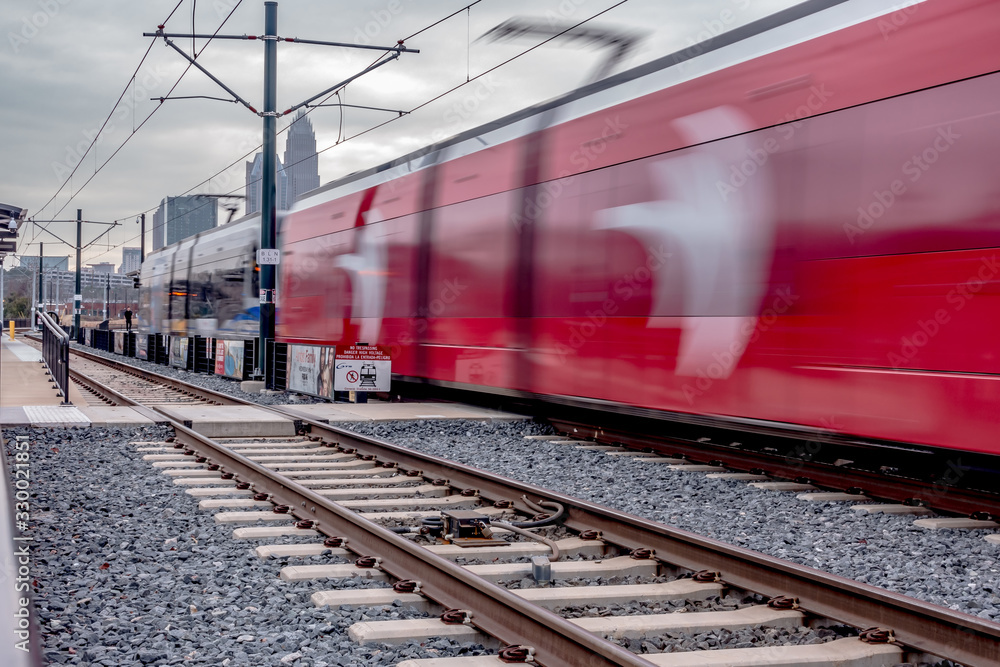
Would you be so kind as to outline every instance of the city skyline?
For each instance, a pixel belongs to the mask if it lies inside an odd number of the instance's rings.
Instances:
[[[257,153],[252,161],[246,162],[245,167],[246,171],[245,200],[245,214],[247,215],[258,212],[262,206],[262,185],[263,163],[262,153]],[[289,193],[289,178],[282,161],[276,154],[276,172],[275,176],[276,196],[276,209],[285,210],[289,207],[288,203]]]
[[[36,0],[10,0],[0,5],[0,18],[14,37],[0,46],[0,70],[7,88],[18,92],[0,108],[0,133],[9,153],[19,158],[0,184],[0,199],[25,207],[36,220],[73,220],[78,207],[86,220],[122,223],[109,231],[96,225],[84,227],[84,246],[106,231],[100,242],[84,249],[84,262],[118,260],[121,246],[138,246],[137,216],[145,211],[148,223],[164,194],[243,193],[246,162],[261,148],[261,119],[241,105],[198,99],[161,102],[189,64],[158,41],[147,59],[142,58],[153,39],[141,36],[160,25],[177,3],[158,0],[148,2],[52,3],[48,14]],[[481,3],[462,13],[466,0],[365,1],[336,6],[314,0],[279,4],[279,31],[285,35],[363,45],[392,44],[422,30],[405,44],[420,49],[351,83],[340,97],[321,98],[314,103],[369,106],[408,112],[401,114],[351,107],[311,107],[306,110],[315,130],[321,184],[366,169],[584,85],[608,54],[606,49],[583,45],[546,45],[529,52],[542,38],[499,43],[479,38],[511,17],[526,16],[567,24],[585,21],[614,4],[593,5],[577,0],[513,0],[503,3]],[[795,4],[800,0],[631,0],[587,24],[637,33],[643,40],[615,70],[620,71],[677,51]],[[373,52],[283,43],[279,48],[278,109],[285,109],[366,68],[372,61]],[[200,63],[259,109],[263,74],[260,43],[196,40]],[[222,24],[234,3],[225,0],[213,3],[186,3],[166,25],[169,30],[207,32],[260,35],[263,23],[263,2],[244,3]],[[220,97],[222,90],[192,67],[171,95]],[[26,224],[17,249],[19,255],[37,254],[37,242],[57,243],[36,224]],[[75,224],[56,221],[45,226],[69,244],[75,242]],[[102,35],[86,49],[69,48],[87,34]],[[291,115],[278,118],[278,133],[285,133],[294,120]],[[59,97],[73,100],[72,108],[53,102]],[[176,43],[190,53],[191,40]],[[88,149],[100,129],[98,144]]]
[[[300,195],[319,187],[318,158],[316,151],[316,138],[311,121],[300,108],[289,128],[286,138],[286,145],[283,159],[276,155],[276,210],[289,210]],[[260,211],[262,203],[262,153],[257,152],[252,161],[246,162],[245,211],[247,215]]]

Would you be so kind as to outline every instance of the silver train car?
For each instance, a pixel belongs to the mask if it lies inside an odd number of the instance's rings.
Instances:
[[[239,220],[198,234],[148,255],[143,263],[140,276],[140,297],[137,327],[140,333],[235,338],[256,336],[259,328],[259,270],[255,261],[260,232],[260,214],[252,214]]]

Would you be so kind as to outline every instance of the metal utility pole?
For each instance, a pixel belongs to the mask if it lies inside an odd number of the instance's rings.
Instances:
[[[82,209],[77,209],[76,246],[75,288],[74,297],[74,334],[79,342],[81,332],[81,315],[82,303],[81,270],[82,234]]]
[[[44,311],[44,286],[43,263],[44,258],[43,247],[44,244],[40,241],[39,246],[39,256],[38,279],[38,293],[36,311],[36,322],[40,322],[40,318],[38,318],[37,313]]]
[[[232,99],[206,98],[239,103],[263,119],[263,139],[261,229],[257,264],[260,268],[259,287],[259,337],[257,343],[254,379],[268,381],[266,363],[266,347],[275,335],[276,270],[280,257],[276,250],[276,119],[304,107],[313,106],[317,99],[334,93],[361,76],[399,58],[402,53],[419,53],[419,50],[405,47],[401,41],[392,46],[365,45],[281,37],[277,33],[277,1],[269,0],[265,3],[264,35],[259,36],[237,35],[166,33],[162,24],[155,33],[142,33],[148,37],[160,37],[194,67],[203,73],[230,95]],[[350,77],[314,96],[281,112],[276,111],[277,63],[277,44],[283,42],[374,50],[383,52],[376,62]],[[189,55],[171,40],[195,38],[233,40],[259,40],[264,42],[265,59],[263,111],[258,112],[252,105],[214,76],[196,60],[197,53]],[[163,102],[169,99],[189,99],[193,97],[151,98]],[[207,96],[193,96],[203,99]]]
[[[104,305],[103,320],[109,320],[109,311],[110,289],[110,273],[107,276],[105,291],[104,296]],[[110,330],[110,323],[108,327]]]
[[[277,72],[276,68],[277,48],[277,2],[272,0],[265,3],[264,66],[263,154],[262,159],[263,171],[260,246],[262,250],[275,249],[277,245],[276,228],[276,98]],[[274,299],[276,264],[259,264],[260,272],[259,336],[256,357],[255,379],[266,379],[266,349],[268,341],[275,339],[275,304]]]
[[[140,225],[141,229],[140,234],[140,264],[144,263],[145,255],[145,213],[142,213],[140,217]]]

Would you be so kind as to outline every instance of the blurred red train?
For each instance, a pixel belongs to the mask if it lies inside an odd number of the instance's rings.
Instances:
[[[394,374],[451,387],[549,398],[564,403],[627,410],[668,418],[710,414],[720,425],[751,422],[802,431],[831,430],[859,437],[996,453],[1000,408],[1000,252],[1000,5],[992,0],[930,0],[904,3],[876,0],[813,1],[363,173],[352,175],[307,195],[283,221],[278,338],[287,343],[332,345],[360,341],[392,347]]]

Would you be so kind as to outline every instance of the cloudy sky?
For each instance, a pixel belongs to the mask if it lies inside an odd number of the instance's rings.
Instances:
[[[55,0],[4,0],[0,7],[0,81],[5,98],[0,108],[0,139],[3,150],[0,202],[28,208],[38,221],[73,219],[80,208],[86,220],[121,223],[84,252],[84,263],[106,261],[121,264],[121,245],[138,246],[138,213],[151,214],[163,197],[192,193],[243,193],[244,157],[261,143],[261,120],[241,105],[203,100],[149,101],[167,93],[183,74],[187,61],[158,40],[143,62],[152,38],[146,37],[178,7],[166,24],[168,32],[190,33],[213,33],[235,7],[220,34],[262,34],[264,0]],[[346,103],[408,110],[532,47],[542,37],[498,43],[477,39],[491,28],[513,17],[534,17],[564,24],[578,22],[612,8],[586,25],[642,34],[643,40],[621,70],[678,50],[721,30],[729,30],[792,5],[801,0],[628,0],[615,7],[621,0],[481,0],[472,7],[411,39],[406,46],[420,49],[347,86]],[[383,112],[350,109],[320,108],[310,114],[317,136],[321,183],[369,167],[463,130],[563,93],[585,82],[608,53],[595,48],[545,45],[436,101],[381,128],[337,145],[339,138],[350,137],[394,116]],[[280,0],[278,33],[282,36],[352,43],[392,44],[467,6],[471,0]],[[278,50],[278,109],[285,109],[345,79],[371,63],[378,52],[283,43]],[[197,61],[259,109],[262,104],[263,51],[260,42],[217,40],[208,45]],[[36,226],[25,227],[18,253],[38,254],[37,241],[45,242],[45,255],[73,255],[73,250]],[[187,71],[172,95],[227,95],[196,69]],[[52,222],[46,227],[67,241],[74,241],[75,223]],[[85,245],[106,228],[91,224],[84,231]],[[98,142],[81,162],[80,157],[110,115]],[[177,40],[189,54],[192,40]],[[278,135],[279,154],[284,151],[284,135]],[[279,120],[279,131],[288,126],[288,117]]]

